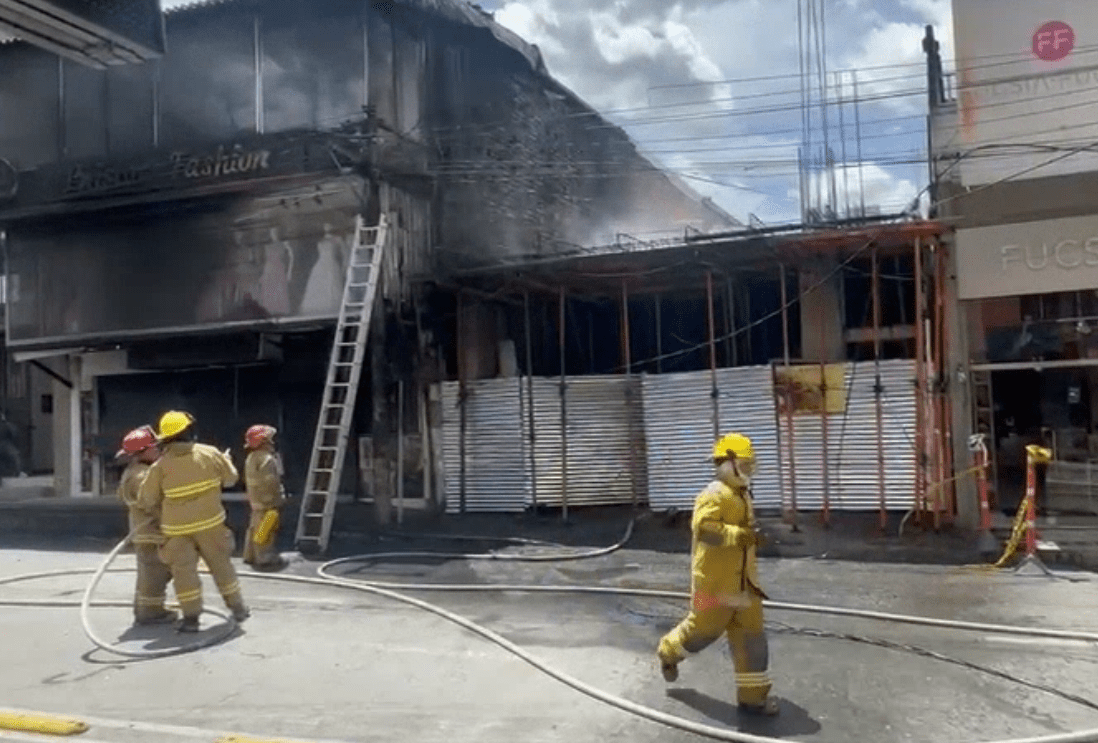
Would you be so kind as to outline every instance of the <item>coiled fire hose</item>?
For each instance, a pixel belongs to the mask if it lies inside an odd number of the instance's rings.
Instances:
[[[329,561],[317,568],[318,578],[264,573],[241,573],[241,577],[307,585],[338,586],[379,596],[427,611],[462,627],[494,643],[547,675],[585,695],[638,717],[712,739],[737,743],[788,743],[782,739],[756,735],[700,723],[634,702],[586,683],[543,662],[521,647],[488,628],[436,605],[395,591],[505,591],[623,595],[681,599],[689,598],[685,592],[663,590],[580,585],[571,586],[485,584],[448,585],[444,584],[400,584],[352,579],[330,573],[332,568],[350,563],[422,556],[521,562],[542,562],[583,559],[609,554],[622,548],[631,535],[635,523],[631,521],[623,539],[609,547],[594,550],[546,555],[397,552],[366,554]],[[1098,643],[1098,633],[945,620],[872,611],[770,601],[765,601],[768,609],[861,618],[956,630],[1073,640]],[[223,631],[190,645],[157,651],[124,651],[96,637],[87,620],[87,609],[92,605],[91,597],[99,581],[128,541],[128,536],[110,554],[99,568],[49,571],[0,579],[0,585],[51,577],[93,573],[94,577],[80,602],[82,623],[90,640],[105,651],[131,657],[145,658],[190,652],[222,640],[236,628],[231,618],[219,612],[210,612],[227,619]],[[986,742],[991,743],[1098,743],[1098,728],[1073,732]],[[1,601],[7,605],[66,606],[73,603],[56,601]],[[486,539],[469,537],[478,542]]]

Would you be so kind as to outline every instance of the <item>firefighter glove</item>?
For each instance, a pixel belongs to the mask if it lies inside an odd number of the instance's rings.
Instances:
[[[737,526],[727,526],[725,530],[725,546],[731,547],[746,548],[753,546],[757,543],[756,533],[751,529]]]

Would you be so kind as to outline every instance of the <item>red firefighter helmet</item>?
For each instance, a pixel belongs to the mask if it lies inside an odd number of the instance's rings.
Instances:
[[[277,429],[268,425],[258,424],[250,427],[245,434],[245,444],[247,448],[254,449],[272,440],[277,432]]]
[[[116,458],[126,455],[135,455],[140,453],[157,444],[157,438],[153,429],[150,426],[146,425],[132,430],[123,437],[122,447],[116,454]]]

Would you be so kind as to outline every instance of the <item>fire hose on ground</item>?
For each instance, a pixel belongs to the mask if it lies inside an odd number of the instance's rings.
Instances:
[[[751,734],[694,721],[635,702],[586,683],[543,662],[528,651],[490,629],[435,604],[398,592],[409,591],[569,593],[687,599],[687,592],[636,588],[582,585],[442,584],[410,584],[359,580],[333,574],[330,570],[341,565],[397,558],[421,557],[516,562],[556,562],[605,556],[623,548],[630,538],[635,522],[631,521],[621,541],[601,549],[534,555],[498,553],[395,552],[364,554],[332,560],[318,567],[316,577],[241,572],[241,577],[302,585],[335,586],[375,595],[427,611],[485,638],[549,676],[584,695],[644,719],[712,739],[740,743],[784,743],[783,739]],[[88,574],[94,575],[79,603],[84,632],[94,645],[107,652],[131,658],[150,659],[191,652],[224,640],[236,630],[236,624],[228,614],[207,608],[203,610],[225,620],[219,631],[190,644],[158,650],[126,650],[97,637],[87,613],[92,606],[131,606],[122,602],[92,602],[92,596],[102,578],[130,539],[129,535],[116,546],[98,568],[58,570],[0,578],[1,585],[55,577]],[[827,606],[765,601],[767,609],[869,619],[945,629],[1098,643],[1098,633],[959,621]],[[998,741],[986,743],[1097,743],[1098,728],[1080,731]],[[3,600],[0,604],[43,607],[76,606],[72,601]],[[508,541],[548,547],[550,543],[492,537],[467,537],[471,541]],[[132,568],[109,572],[133,572]]]

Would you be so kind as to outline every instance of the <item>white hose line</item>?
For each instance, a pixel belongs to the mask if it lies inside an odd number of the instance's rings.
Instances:
[[[1098,633],[1083,631],[1020,627],[1020,626],[950,620],[857,609],[814,605],[764,600],[764,607],[771,610],[809,613],[860,618],[888,622],[926,626],[954,630],[1057,639],[1075,640],[1098,643]],[[461,592],[491,591],[498,592],[586,593],[624,595],[689,600],[689,592],[623,587],[575,585],[479,584],[430,584],[398,583],[361,580],[330,574],[329,567],[355,562],[356,557],[348,557],[322,564],[317,570],[319,576],[335,580],[350,580],[386,590]]]
[[[92,627],[88,612],[92,604],[91,597],[110,566],[132,538],[132,532],[117,544],[97,569],[62,569],[0,579],[0,585],[45,578],[86,574],[94,574],[79,603],[82,628],[88,639],[100,649],[119,656],[137,659],[151,659],[183,654],[208,647],[227,638],[235,631],[237,624],[231,615],[208,607],[203,607],[203,613],[212,614],[225,622],[219,631],[199,638],[194,642],[157,650],[130,650],[100,638]],[[58,601],[29,601],[3,600],[0,604],[11,606],[34,606],[51,608],[74,605]],[[106,602],[95,606],[120,606],[132,607],[132,603]],[[109,572],[137,572],[133,567]]]
[[[359,581],[333,577],[312,578],[269,574],[251,574],[258,579],[279,580],[318,585],[336,585],[381,596],[425,610],[460,626],[496,644],[540,671],[579,692],[604,703],[642,718],[674,728],[717,740],[730,741],[734,743],[789,743],[786,739],[756,735],[700,723],[637,703],[588,684],[568,674],[553,668],[496,632],[434,604]],[[985,742],[990,743],[1095,743],[1098,739],[1098,728],[1071,733]],[[633,593],[633,589],[616,589],[602,587],[601,593]]]
[[[231,616],[218,610],[204,607],[202,612],[215,615],[226,622],[219,630],[191,642],[173,647],[154,650],[130,650],[109,642],[98,637],[92,627],[88,613],[94,591],[112,563],[129,542],[132,537],[132,533],[120,541],[96,570],[83,595],[80,612],[81,622],[85,634],[96,646],[105,651],[124,657],[139,659],[151,659],[171,656],[199,650],[217,643],[230,636],[235,631],[237,624]]]
[[[783,739],[755,735],[699,723],[640,704],[597,688],[547,665],[517,645],[489,629],[436,605],[363,582],[336,577],[307,577],[257,573],[240,573],[244,577],[309,585],[342,587],[380,596],[425,610],[460,626],[498,645],[547,675],[592,698],[642,718],[709,738],[737,743],[789,743]],[[652,590],[587,586],[567,587],[543,586],[474,586],[466,590],[529,590],[557,589],[574,592],[654,596],[682,598],[686,593]],[[993,741],[987,743],[1098,743],[1098,728],[1071,733],[1044,736]],[[65,571],[52,571],[0,579],[1,584],[61,575],[86,574],[93,571],[87,568]],[[894,621],[891,617],[919,620],[923,618],[851,610],[837,610],[847,615]],[[961,622],[959,628],[968,630],[978,627],[984,631],[995,632],[1005,628],[1012,633],[1030,633],[1022,628],[999,625],[980,625]],[[830,613],[829,608],[792,604],[780,604],[774,608]],[[943,620],[929,620],[948,626],[952,624]],[[176,655],[181,649],[172,649]]]
[[[769,610],[841,616],[962,631],[1098,643],[1098,633],[1074,630],[1031,628],[1009,625],[949,620],[848,608],[772,601],[766,600],[763,605]],[[330,574],[327,570],[330,565],[351,562],[354,558],[342,558],[320,566],[317,571],[322,578],[334,581],[348,581],[389,591],[490,592],[595,594],[688,600],[690,596],[689,592],[625,587],[580,585],[482,584],[425,584],[367,581]],[[69,569],[21,575],[0,579],[0,585],[48,578],[94,573],[94,569]],[[0,599],[0,605],[53,608],[77,606],[83,603],[45,600],[14,600]],[[292,577],[284,575],[240,572],[238,576],[262,579]],[[128,606],[130,604],[98,603],[94,606]],[[133,568],[121,568],[109,572],[133,572]]]
[[[952,630],[1098,643],[1098,633],[1082,631],[1024,627],[1009,625],[949,620],[858,609],[765,600],[763,605],[770,610],[850,617]],[[343,580],[362,584],[388,591],[495,592],[602,594],[685,600],[689,599],[689,592],[624,587],[577,585],[483,584],[422,584],[367,581],[329,574],[328,567],[355,561],[354,556],[324,563],[316,570],[322,578],[334,581]],[[40,572],[0,578],[0,585],[65,576],[92,574],[97,570],[82,568]],[[0,605],[38,607],[53,607],[76,606],[75,602],[0,599]],[[283,575],[242,572],[237,576],[263,579],[291,577]],[[133,568],[121,568],[109,572],[133,572]]]

